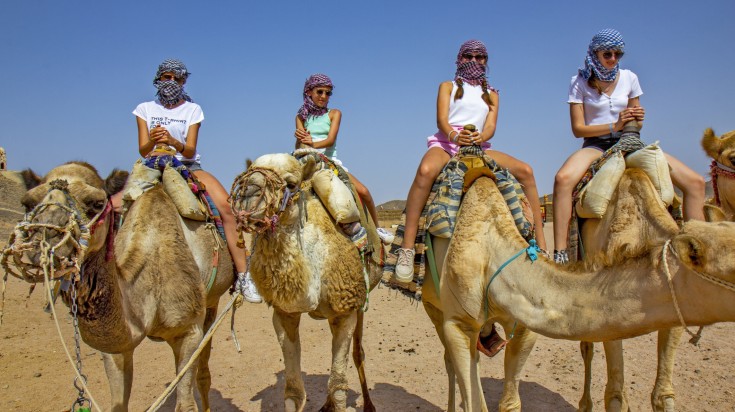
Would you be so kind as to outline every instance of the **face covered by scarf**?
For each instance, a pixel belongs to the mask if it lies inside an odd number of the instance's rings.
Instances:
[[[334,88],[332,81],[327,75],[318,73],[310,76],[305,82],[303,92],[303,104],[298,110],[297,115],[304,121],[311,116],[321,116],[327,112],[327,107],[318,107],[307,93],[309,91],[316,87],[327,87]]]
[[[595,35],[590,42],[584,64],[584,67],[578,70],[580,76],[588,81],[594,71],[596,78],[602,81],[614,81],[619,71],[619,61],[617,61],[615,67],[611,69],[607,69],[599,60],[597,56],[597,51],[604,50],[612,50],[624,52],[625,44],[621,34],[617,31],[613,29],[604,29]]]
[[[462,56],[466,54],[481,55],[487,59],[488,53],[484,44],[478,40],[469,40],[462,44],[456,58],[457,69],[455,75],[455,79],[460,78],[468,84],[476,86],[481,84],[486,77],[487,66],[478,62],[477,60],[472,60],[462,63]]]
[[[194,101],[185,93],[183,86],[176,81],[178,80],[186,80],[190,74],[187,70],[185,65],[181,61],[173,59],[167,59],[160,64],[154,78],[153,84],[158,90],[156,95],[159,101],[165,106],[171,106],[176,104],[182,99],[190,102]],[[168,72],[173,73],[176,80],[161,80],[161,75]]]

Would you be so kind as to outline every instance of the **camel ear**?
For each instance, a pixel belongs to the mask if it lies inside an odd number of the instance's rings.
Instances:
[[[684,264],[697,271],[702,271],[706,263],[705,246],[700,240],[690,235],[679,235],[672,242],[674,249]]]
[[[309,180],[317,170],[316,160],[311,156],[307,156],[305,162],[302,166],[302,181]]]
[[[705,222],[719,222],[726,221],[727,219],[722,209],[714,205],[709,204],[705,204],[704,207]]]
[[[21,175],[23,179],[26,190],[29,190],[34,188],[40,184],[43,179],[37,175],[29,168],[22,171]]]
[[[704,133],[701,143],[702,147],[708,156],[709,156],[716,160],[720,153],[721,147],[721,139],[716,136],[712,128],[707,128]]]
[[[109,176],[105,179],[105,190],[108,196],[113,195],[121,191],[124,187],[128,177],[129,172],[117,169],[113,169]]]
[[[246,170],[250,168],[253,162],[250,158],[246,158]]]

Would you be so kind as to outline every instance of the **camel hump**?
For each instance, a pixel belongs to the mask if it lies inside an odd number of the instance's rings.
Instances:
[[[153,160],[149,158],[144,161],[139,160],[134,165],[124,188],[122,197],[125,204],[124,209],[128,209],[130,205],[144,193],[160,184],[171,199],[180,215],[185,218],[198,221],[205,221],[208,216],[208,208],[199,197],[194,194],[192,190],[204,190],[203,186],[194,183],[193,176],[187,169],[185,174],[192,180],[192,185],[187,181],[177,167],[167,164],[156,167],[150,167],[146,164]]]

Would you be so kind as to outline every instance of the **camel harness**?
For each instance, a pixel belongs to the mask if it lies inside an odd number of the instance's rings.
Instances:
[[[720,198],[719,193],[717,182],[719,176],[721,176],[730,179],[735,179],[735,170],[724,165],[720,163],[715,160],[711,162],[710,172],[712,180],[712,186],[714,194],[714,199],[717,206],[721,206]]]

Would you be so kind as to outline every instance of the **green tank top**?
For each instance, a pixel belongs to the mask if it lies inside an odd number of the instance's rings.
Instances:
[[[329,109],[326,113],[320,116],[311,116],[305,121],[304,126],[310,133],[314,142],[321,141],[327,139],[331,124],[331,120],[329,117]],[[330,159],[334,160],[337,156],[336,142],[330,147],[314,149],[322,153]]]

